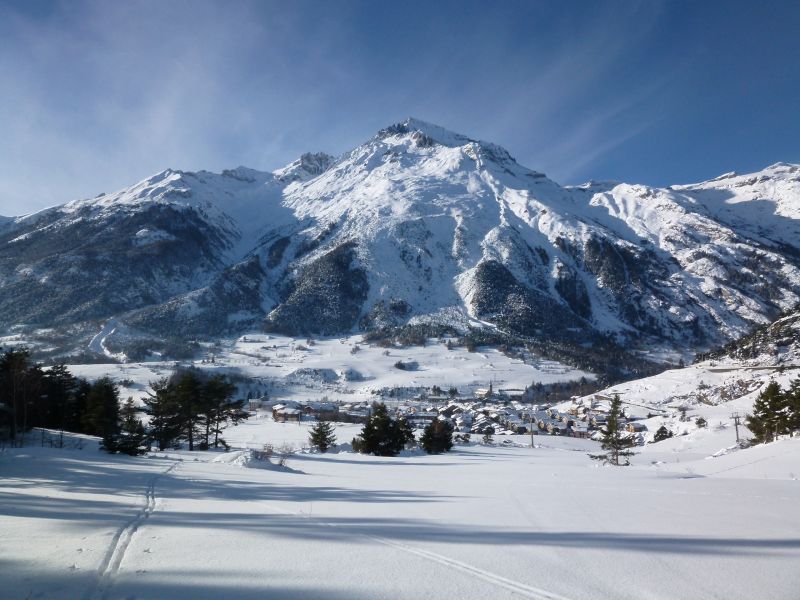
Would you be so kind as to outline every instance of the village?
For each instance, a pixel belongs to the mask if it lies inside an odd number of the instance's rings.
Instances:
[[[453,388],[445,395],[436,387],[433,393],[420,393],[407,400],[400,400],[390,397],[376,397],[375,402],[383,402],[397,418],[404,418],[416,429],[421,429],[435,419],[446,420],[452,424],[459,440],[470,441],[470,435],[492,436],[529,435],[546,435],[590,439],[599,439],[600,431],[606,423],[611,398],[602,394],[593,394],[588,397],[573,397],[568,402],[548,403],[535,403],[531,401],[531,389],[517,390],[494,390],[491,384],[486,388],[478,388],[464,398]],[[320,400],[249,399],[249,410],[253,415],[269,412],[275,422],[328,421],[346,423],[365,423],[371,413],[373,401],[335,402],[324,397]],[[628,415],[623,411],[622,426],[640,445],[644,444],[644,433],[648,430],[641,416]]]

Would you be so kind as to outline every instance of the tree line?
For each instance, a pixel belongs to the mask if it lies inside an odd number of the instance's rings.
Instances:
[[[225,444],[220,434],[229,425],[238,423],[247,418],[242,400],[232,401],[237,388],[223,375],[208,376],[198,369],[178,369],[169,377],[150,383],[152,389],[141,410],[135,406],[131,398],[122,404],[118,384],[107,376],[92,382],[73,375],[64,364],[57,364],[47,369],[33,362],[27,349],[9,349],[0,356],[0,426],[4,425],[12,444],[17,444],[31,428],[45,428],[102,437],[102,448],[113,453],[142,454],[154,445],[163,450],[187,442],[190,450],[217,447]],[[139,417],[140,411],[149,416],[147,426]]]

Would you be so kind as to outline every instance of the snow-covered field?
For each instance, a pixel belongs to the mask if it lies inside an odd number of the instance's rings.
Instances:
[[[180,451],[140,458],[111,456],[98,451],[90,440],[82,450],[29,447],[0,452],[0,587],[2,598],[126,599],[173,598],[299,599],[500,598],[645,598],[796,599],[800,581],[800,438],[713,457],[665,446],[676,439],[649,446],[626,468],[601,467],[585,455],[595,447],[592,441],[540,436],[534,449],[523,446],[529,439],[516,437],[517,446],[458,446],[448,455],[377,458],[348,453],[292,455],[285,468],[247,468],[246,450],[267,442],[303,444],[308,425],[280,424],[262,417],[225,433],[238,449],[225,453]],[[714,430],[707,434],[720,449],[732,443],[732,431]],[[339,440],[346,443],[359,426],[338,426]]]
[[[584,376],[593,378],[592,374],[545,359],[530,359],[526,362],[510,358],[493,348],[480,348],[478,352],[469,352],[463,347],[447,348],[446,343],[430,340],[426,345],[401,348],[387,348],[361,343],[362,337],[358,335],[340,338],[316,339],[310,345],[306,339],[260,334],[254,334],[225,342],[207,352],[208,358],[194,361],[195,365],[206,370],[240,376],[248,380],[241,391],[249,387],[256,398],[265,393],[274,399],[318,400],[325,394],[330,400],[353,401],[373,400],[377,391],[396,388],[429,388],[436,385],[446,390],[455,385],[463,394],[492,384],[495,390],[510,389],[521,390],[535,382],[548,383],[577,380]],[[144,362],[146,363],[69,365],[70,372],[93,380],[106,374],[118,381],[130,380],[134,384],[121,390],[123,397],[140,398],[146,394],[149,382],[168,375],[174,367],[175,362]],[[393,366],[399,362],[418,364],[413,370],[402,370]]]

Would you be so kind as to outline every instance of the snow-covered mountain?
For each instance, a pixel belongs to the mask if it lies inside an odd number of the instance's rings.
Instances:
[[[735,363],[749,367],[789,367],[800,368],[800,310],[795,310],[777,319],[770,324],[758,327],[746,335],[731,342],[722,347],[699,356],[699,358],[711,360],[720,363]]]
[[[728,174],[701,184],[663,188],[606,182],[565,187],[519,164],[502,148],[413,119],[385,129],[343,157],[309,154],[270,174],[240,167],[222,173],[165,171],[116,193],[70,203],[0,224],[0,325],[63,326],[115,317],[127,330],[179,336],[210,336],[260,327],[291,334],[330,334],[431,321],[461,329],[482,322],[516,335],[579,345],[609,337],[631,348],[698,350],[727,341],[771,320],[800,301],[800,166],[780,163],[750,175]]]

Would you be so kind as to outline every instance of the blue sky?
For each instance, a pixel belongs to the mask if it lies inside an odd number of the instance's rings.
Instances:
[[[0,214],[21,214],[47,206],[124,187],[165,168],[219,170],[239,164],[270,171],[309,151],[342,152],[371,137],[380,128],[411,115],[504,146],[524,165],[542,171],[561,183],[579,183],[592,178],[662,185],[703,180],[731,170],[757,170],[777,161],[800,162],[800,1],[595,1],[398,2],[370,1],[257,2],[147,1],[49,2],[0,0]]]

